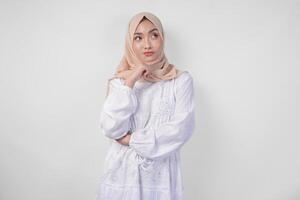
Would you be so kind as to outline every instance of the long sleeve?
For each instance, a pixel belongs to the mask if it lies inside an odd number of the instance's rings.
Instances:
[[[127,134],[127,132],[130,128],[130,117],[135,111],[137,107],[137,100],[133,89],[124,84],[123,80],[119,78],[111,79],[109,86],[109,93],[104,102],[102,110],[100,116],[100,120],[99,127],[102,131],[104,135],[112,139],[118,139],[122,137]]]
[[[138,129],[132,133],[131,138],[129,144],[138,154],[146,158],[153,159],[158,159],[166,157],[176,150],[178,150],[191,136],[195,128],[194,88],[193,83],[193,78],[189,73],[185,73],[180,75],[175,82],[175,97],[176,101],[175,110],[169,121],[162,123],[157,129],[151,128],[146,128]]]

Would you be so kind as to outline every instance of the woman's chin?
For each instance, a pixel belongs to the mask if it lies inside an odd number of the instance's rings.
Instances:
[[[155,60],[155,57],[153,56],[148,56],[150,57],[144,56],[144,59],[143,59],[145,63],[149,63]]]

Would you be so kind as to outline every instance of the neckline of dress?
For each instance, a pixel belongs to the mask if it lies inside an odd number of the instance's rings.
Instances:
[[[135,82],[135,86],[137,89],[141,89],[153,84],[153,82],[147,81],[143,81],[139,80]]]

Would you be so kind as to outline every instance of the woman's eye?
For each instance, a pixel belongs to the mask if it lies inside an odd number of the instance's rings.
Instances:
[[[157,38],[158,36],[159,35],[155,33],[153,34],[154,38]]]
[[[137,38],[142,38],[139,36],[137,36],[133,39],[136,40],[137,40]],[[139,39],[139,40],[140,40],[141,39]]]

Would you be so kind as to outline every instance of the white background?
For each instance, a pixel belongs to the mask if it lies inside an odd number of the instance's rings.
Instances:
[[[106,80],[113,74],[123,55],[125,36],[128,21],[136,13],[142,11],[151,11],[161,19],[166,35],[166,47],[165,52],[168,60],[179,68],[191,72],[194,78],[197,110],[197,125],[193,137],[182,149],[182,166],[186,200],[300,200],[300,135],[299,115],[300,85],[299,74],[300,60],[299,56],[300,48],[300,1],[223,1],[219,0],[199,1],[124,0],[112,1],[73,1],[69,0],[45,1],[0,1],[0,134],[0,200],[86,200],[94,198],[109,142],[98,129],[98,120],[106,89]]]

